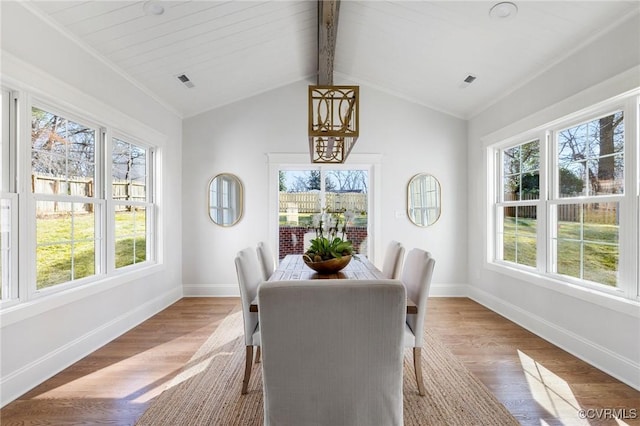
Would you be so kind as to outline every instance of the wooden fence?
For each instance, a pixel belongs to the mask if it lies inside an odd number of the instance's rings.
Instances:
[[[618,224],[619,218],[619,207],[617,202],[609,202],[605,203],[566,204],[556,205],[557,221],[578,222],[581,220],[581,207],[584,223]],[[536,206],[518,206],[517,217],[524,218],[536,219],[538,214]],[[516,206],[505,207],[505,217],[516,217]]]
[[[312,192],[298,192],[294,193],[284,192],[280,192],[279,197],[279,211],[282,213],[294,214],[301,213],[317,213],[321,211],[320,198],[319,192]],[[326,194],[326,206],[329,210],[334,211],[344,209],[356,212],[366,212],[368,209],[368,194],[364,193],[334,193],[330,192]]]
[[[79,196],[82,197],[94,197],[94,183],[93,179],[84,177],[76,177],[72,178],[38,175],[32,175],[31,183],[33,193],[42,194]],[[146,185],[143,183],[132,183],[125,181],[112,181],[112,198],[115,200],[121,200],[146,201]],[[52,201],[42,201],[38,203],[38,208],[37,215],[64,213],[73,211],[78,212],[92,212],[92,204],[86,204]],[[126,210],[126,206],[122,206],[121,210]]]

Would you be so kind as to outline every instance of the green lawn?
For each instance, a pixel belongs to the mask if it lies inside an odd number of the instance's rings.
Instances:
[[[72,239],[72,222],[71,215],[64,215],[46,218],[39,218],[37,222],[37,241],[38,245],[36,254],[37,270],[37,288],[42,289],[74,279],[80,279],[95,274],[95,238],[93,233],[94,215],[90,213],[76,213],[73,219],[73,242]],[[117,212],[116,219],[116,267],[121,267],[146,260],[146,243],[144,235],[144,211],[130,212]]]
[[[579,222],[560,221],[558,226],[557,251],[557,272],[561,274],[584,279],[611,286],[617,286],[617,273],[619,256],[618,237],[618,226],[609,224],[585,223],[582,229]],[[536,263],[536,219],[507,217],[504,221],[503,258],[508,261],[535,267]]]
[[[536,266],[536,227],[537,221],[534,219],[527,219],[511,217],[507,217],[504,221],[504,233],[503,256],[504,260],[534,267]]]

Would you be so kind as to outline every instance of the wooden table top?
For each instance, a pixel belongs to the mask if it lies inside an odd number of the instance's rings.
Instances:
[[[280,263],[268,281],[299,280],[322,279],[352,279],[371,280],[384,279],[383,273],[374,266],[367,258],[361,257],[357,259],[353,258],[345,268],[334,274],[321,274],[308,267],[304,262],[301,255],[287,255]]]
[[[346,267],[340,271],[334,274],[320,274],[308,267],[304,262],[301,255],[287,255],[280,263],[268,281],[306,280],[321,279],[343,279],[372,280],[385,279],[381,271],[376,268],[374,264],[364,257],[360,257],[357,259],[352,259]],[[418,313],[416,304],[407,298],[407,313],[414,314]],[[250,312],[258,312],[258,305],[255,299],[250,306]]]

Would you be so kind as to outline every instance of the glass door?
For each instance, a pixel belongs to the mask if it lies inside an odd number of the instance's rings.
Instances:
[[[352,242],[358,254],[368,257],[369,173],[367,169],[339,169],[328,166],[306,166],[302,167],[283,168],[279,169],[279,237],[278,258],[282,259],[289,254],[302,254],[316,235],[319,214],[326,213],[343,212],[342,218],[348,218],[345,230],[346,238]]]

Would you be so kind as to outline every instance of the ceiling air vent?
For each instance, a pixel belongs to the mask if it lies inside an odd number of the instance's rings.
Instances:
[[[471,84],[471,83],[475,81],[476,77],[476,76],[470,74],[466,76],[460,86],[460,88],[464,88]]]
[[[181,75],[177,75],[178,80],[182,83],[188,88],[193,88],[194,86],[194,85],[191,81],[186,75],[187,74],[179,74]]]

